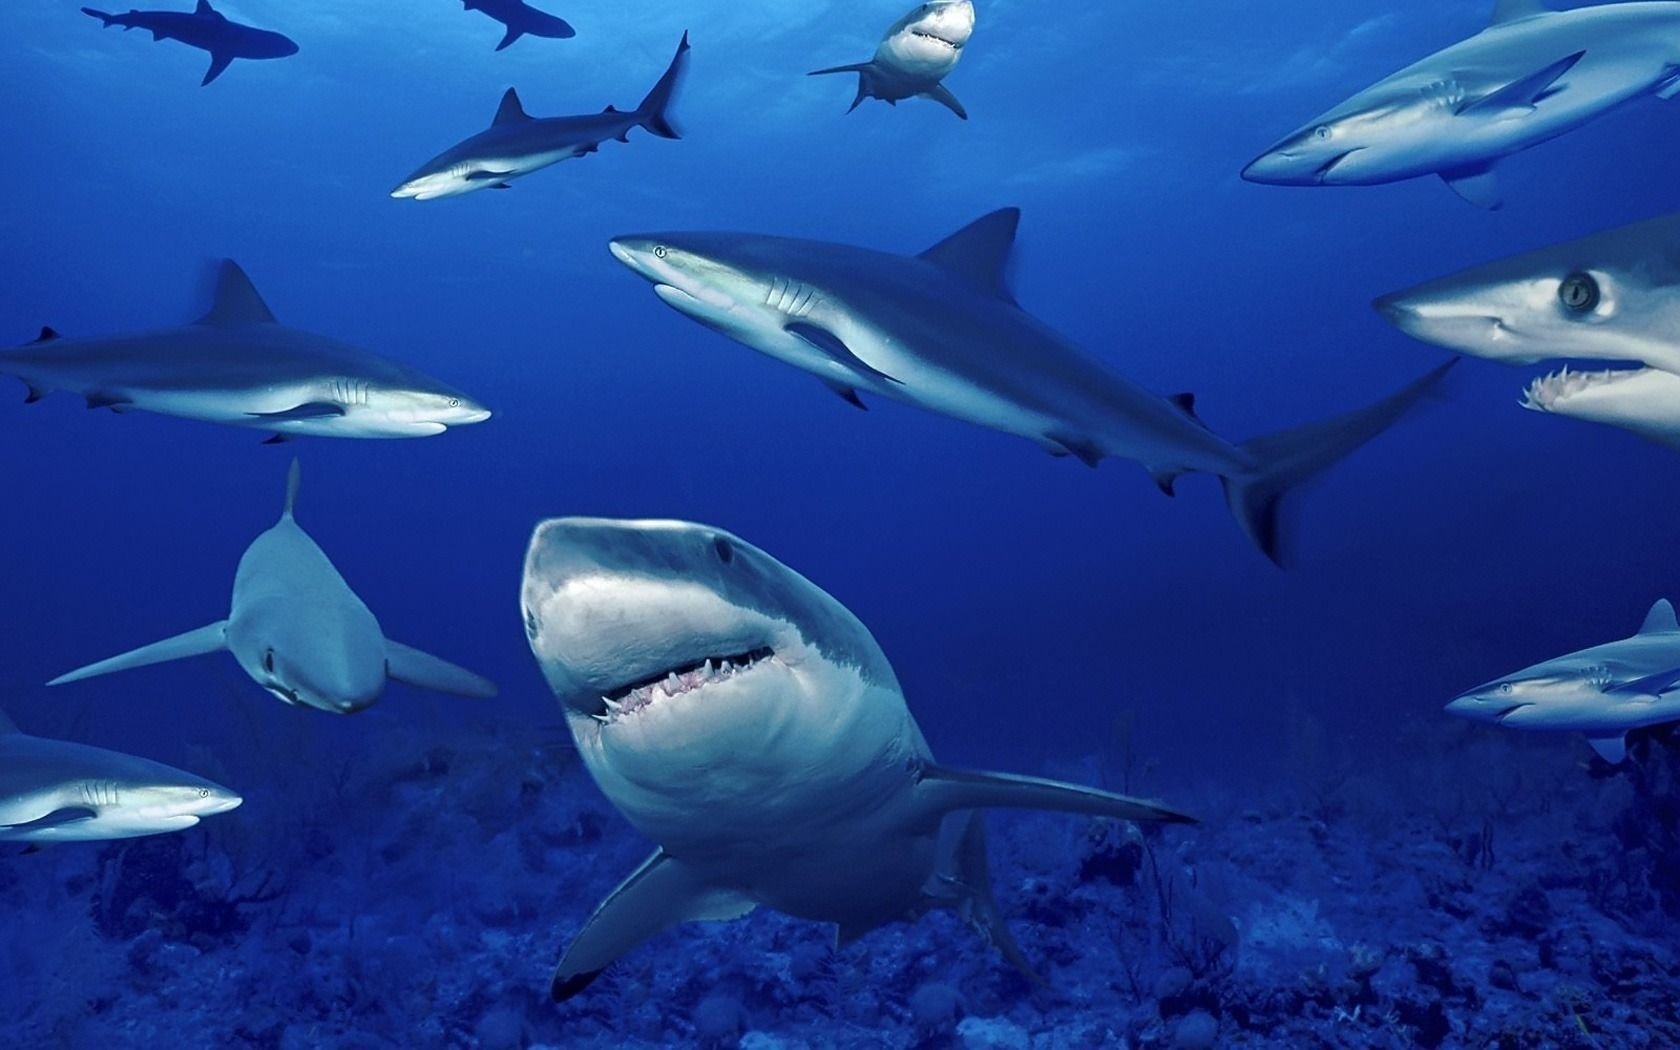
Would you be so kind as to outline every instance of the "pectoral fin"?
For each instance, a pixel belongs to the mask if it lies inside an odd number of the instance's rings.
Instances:
[[[1069,783],[1019,775],[946,769],[929,765],[921,770],[916,790],[919,802],[937,815],[959,810],[994,808],[1033,809],[1077,813],[1143,822],[1196,823],[1195,819],[1168,809],[1156,803]]]
[[[950,90],[943,85],[940,84],[923,93],[924,97],[944,105],[960,118],[964,120],[968,120],[968,115],[965,109]]]
[[[490,698],[497,695],[497,687],[493,682],[465,669],[419,650],[387,639],[387,672],[390,677],[408,684],[449,694],[474,698]]]
[[[0,825],[0,829],[10,832],[25,833],[43,830],[95,819],[99,815],[94,811],[85,807],[67,807],[52,811],[38,818],[21,823]]]
[[[1457,115],[1475,114],[1480,115],[1496,114],[1501,111],[1530,111],[1539,103],[1561,91],[1555,84],[1582,60],[1585,54],[1583,49],[1557,61],[1533,74],[1510,83],[1483,96],[1463,102],[1455,111]]]
[[[1607,692],[1627,696],[1637,696],[1658,697],[1680,685],[1680,668],[1672,668],[1651,675],[1614,686]]]
[[[206,86],[218,78],[229,66],[235,56],[226,52],[211,52],[211,63],[200,85]]]
[[[307,402],[282,411],[263,413],[247,413],[247,417],[267,423],[310,420],[345,416],[346,410],[342,405],[326,402]]]
[[[836,335],[827,329],[805,321],[793,321],[784,326],[785,331],[798,337],[848,369],[863,375],[903,385],[901,381],[875,368],[860,358]]]
[[[1613,765],[1622,763],[1626,758],[1627,753],[1625,733],[1599,736],[1588,736],[1587,741],[1594,751],[1606,762]]]
[[[1442,172],[1441,177],[1446,184],[1465,200],[1478,207],[1488,210],[1499,210],[1503,204],[1502,195],[1493,166],[1491,164],[1470,168],[1465,168]]]
[[[226,646],[227,621],[223,620],[61,675],[46,684],[55,686],[116,672],[223,650]]]
[[[752,911],[756,903],[735,891],[705,886],[695,878],[688,868],[659,850],[602,902],[564,953],[554,976],[550,994],[556,1002],[566,1001],[584,990],[603,970],[632,949],[671,926],[690,921],[735,919]]]

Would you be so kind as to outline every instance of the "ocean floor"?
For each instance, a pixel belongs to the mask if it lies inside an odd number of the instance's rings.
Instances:
[[[968,1048],[1265,1047],[1680,1047],[1680,732],[1645,734],[1625,767],[1604,767],[1580,742],[1449,726],[1408,764],[1374,773],[1298,754],[1292,782],[1269,797],[1220,793],[1218,785],[1120,783],[1107,757],[1044,772],[1162,796],[1205,819],[1201,827],[1154,830],[1047,814],[990,816],[994,892],[1039,980],[1019,974],[952,913],[882,930],[836,952],[831,929],[762,912],[735,923],[686,926],[645,946],[566,1006],[547,1001],[548,976],[568,935],[649,850],[594,790],[560,735],[543,744],[512,728],[459,734],[449,745],[395,740],[381,757],[272,781],[269,799],[185,833],[1,858],[0,1046],[101,1048],[526,1047]]]

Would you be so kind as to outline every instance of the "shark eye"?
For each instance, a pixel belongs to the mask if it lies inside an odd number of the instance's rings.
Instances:
[[[1597,280],[1589,274],[1578,272],[1567,276],[1560,286],[1558,295],[1561,302],[1569,311],[1580,314],[1590,312],[1598,306],[1601,300],[1601,291]]]
[[[1330,139],[1333,133],[1332,128],[1328,125],[1321,125],[1316,128],[1314,132],[1315,137],[1321,141],[1326,141]]]
[[[449,398],[447,404],[448,408],[454,408],[459,407],[460,403],[459,398]]]
[[[655,257],[659,259],[663,259],[667,257],[668,253],[668,249],[663,245],[656,245],[653,250]]]
[[[210,792],[208,788],[200,788],[198,791],[198,797],[202,799],[209,797]]]
[[[732,563],[734,556],[734,550],[732,545],[725,539],[720,537],[715,539],[713,543],[714,549],[718,557],[724,564],[728,564]]]
[[[263,664],[266,671],[271,674],[275,672],[275,657],[273,649],[269,649],[264,653]]]
[[[1512,692],[1512,687],[1510,683],[1502,683],[1499,687],[1499,692],[1503,695],[1508,695]]]

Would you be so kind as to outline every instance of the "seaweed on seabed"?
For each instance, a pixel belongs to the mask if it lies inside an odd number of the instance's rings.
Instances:
[[[217,847],[209,834],[194,836],[169,835],[126,840],[108,845],[99,854],[97,888],[92,900],[92,914],[99,932],[107,938],[128,939],[153,928],[170,940],[193,943],[202,948],[244,932],[251,924],[245,909],[277,900],[286,891],[285,881],[276,868],[245,869],[234,856]]]

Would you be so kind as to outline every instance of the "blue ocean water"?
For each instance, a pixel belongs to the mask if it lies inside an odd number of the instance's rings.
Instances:
[[[951,84],[972,120],[920,101],[846,109],[852,85],[807,70],[866,58],[903,3],[552,3],[579,35],[492,51],[501,27],[454,4],[230,0],[218,9],[298,40],[295,58],[240,63],[202,89],[203,53],[100,27],[67,1],[14,0],[3,7],[0,332],[22,344],[43,325],[81,336],[175,325],[204,310],[208,259],[238,259],[281,320],[411,363],[485,400],[496,417],[428,440],[260,443],[261,433],[138,414],[91,413],[69,394],[0,409],[0,548],[9,553],[0,706],[28,731],[146,755],[237,787],[244,807],[184,834],[0,860],[0,1045],[33,1046],[1473,1046],[1672,1046],[1679,886],[1670,743],[1657,739],[1620,773],[1591,765],[1578,738],[1511,735],[1447,720],[1440,705],[1471,683],[1632,630],[1653,600],[1674,593],[1673,454],[1619,432],[1519,411],[1519,373],[1469,360],[1434,400],[1293,502],[1289,572],[1256,557],[1205,477],[1166,501],[1127,463],[1090,471],[1015,439],[879,400],[860,414],[813,381],[668,311],[605,250],[611,236],[654,229],[746,229],[915,253],[995,207],[1024,210],[1013,287],[1030,312],[1151,390],[1196,392],[1199,413],[1222,435],[1248,437],[1367,403],[1446,358],[1388,327],[1371,298],[1465,265],[1674,210],[1673,107],[1644,101],[1505,164],[1506,208],[1474,211],[1433,179],[1359,190],[1287,190],[1242,183],[1242,164],[1314,112],[1487,22],[1484,0],[1405,5],[1386,0],[1055,4],[989,0]],[[572,761],[563,721],[522,637],[516,595],[523,547],[538,520],[560,514],[683,518],[727,527],[803,573],[855,611],[881,642],[936,753],[949,762],[1103,782],[1171,800],[1207,822],[1141,846],[1116,829],[1037,814],[993,822],[997,898],[1049,985],[1029,986],[949,916],[886,930],[831,955],[829,929],[772,916],[681,930],[643,949],[603,995],[557,1008],[545,1001],[551,965],[584,917],[648,850]],[[49,691],[41,683],[65,669],[223,616],[239,552],[278,515],[292,454],[304,469],[298,515],[392,634],[498,680],[498,700],[455,700],[394,685],[377,707],[348,719],[279,705],[218,655]],[[694,48],[671,142],[640,134],[497,191],[423,204],[387,197],[414,165],[487,124],[508,85],[540,116],[635,105],[687,30]]]

